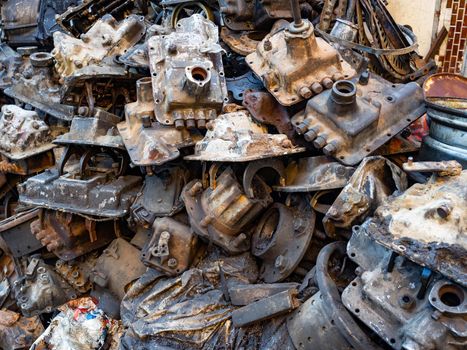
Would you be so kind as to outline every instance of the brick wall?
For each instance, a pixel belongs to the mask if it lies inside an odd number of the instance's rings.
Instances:
[[[440,71],[452,73],[460,73],[462,68],[467,39],[467,0],[446,0],[446,9],[450,11],[451,15],[448,31],[448,35],[446,49],[439,57],[440,67]]]

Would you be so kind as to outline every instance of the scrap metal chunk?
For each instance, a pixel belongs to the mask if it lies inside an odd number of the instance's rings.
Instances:
[[[348,80],[339,80],[333,85],[331,90],[323,92],[309,101],[304,113],[300,113],[291,119],[299,134],[304,135],[306,141],[311,142],[315,148],[322,149],[325,154],[334,157],[345,165],[355,165],[405,128],[425,113],[421,88],[414,82],[406,84],[392,84],[379,77],[372,75],[370,79],[364,82],[360,80],[356,83]]]
[[[374,211],[383,201],[387,197],[397,191],[402,192],[407,188],[407,177],[405,173],[393,163],[383,157],[367,157],[363,161],[355,171],[347,184],[326,213],[323,223],[327,235],[331,237],[335,237],[341,233],[350,232],[352,226],[361,223],[367,216],[371,215]]]
[[[257,47],[256,52],[247,56],[246,61],[255,74],[262,79],[264,85],[275,98],[284,106],[290,106],[321,92],[325,89],[329,89],[334,81],[353,77],[357,73],[347,62],[343,60],[337,50],[321,38],[315,37],[313,25],[307,20],[302,20],[302,24],[299,29],[292,23],[283,30],[277,30],[266,37]]]
[[[141,253],[141,259],[145,265],[159,270],[165,274],[171,276],[175,276],[188,269],[196,252],[198,245],[198,238],[191,229],[191,228],[171,218],[159,218],[154,221],[152,237],[143,249]]]
[[[275,191],[290,192],[310,192],[327,190],[332,189],[343,188],[349,181],[356,168],[346,166],[334,161],[331,158],[324,156],[313,157],[301,158],[297,161],[293,161],[287,166],[286,171],[285,185],[272,187]]]
[[[95,287],[91,294],[99,300],[99,307],[111,317],[118,317],[120,313],[120,303],[126,292],[128,285],[142,275],[147,270],[140,260],[140,251],[122,238],[117,238],[107,247],[99,258],[92,272],[92,277]]]
[[[154,93],[155,115],[158,122],[165,125],[174,125],[178,129],[186,128],[191,129],[196,128],[203,129],[208,121],[216,118],[227,98],[227,90],[221,55],[223,50],[219,45],[218,30],[215,24],[200,15],[196,14],[188,18],[181,19],[177,24],[174,32],[167,35],[157,35],[150,38],[148,42],[150,65]]]
[[[409,157],[407,162],[403,164],[403,170],[407,172],[431,172],[436,173],[440,176],[456,176],[461,174],[462,170],[461,164],[456,161],[451,161],[429,162],[413,162],[413,158]]]
[[[17,303],[20,308],[23,315],[29,317],[45,313],[50,313],[57,307],[63,304],[69,300],[77,298],[77,292],[70,286],[57,274],[47,265],[42,261],[36,258],[32,258],[27,267],[25,275],[16,280],[13,285],[15,296]]]
[[[20,194],[20,202],[27,204],[74,213],[115,218],[122,217],[129,213],[130,208],[142,184],[142,179],[138,176],[127,175],[116,178],[113,170],[102,171],[88,176],[82,176],[77,170],[61,176],[56,169],[52,169],[30,178],[17,187]]]
[[[296,298],[298,293],[297,289],[291,289],[276,294],[243,307],[232,312],[232,322],[235,327],[244,327],[275,317],[288,313],[300,306],[300,301]]]
[[[105,15],[96,21],[90,29],[78,39],[61,32],[54,33],[54,48],[52,54],[56,62],[55,67],[62,78],[71,76],[78,70],[87,66],[100,63],[106,57],[123,54],[127,50],[133,46],[142,38],[145,33],[144,17],[135,15],[131,15],[121,22],[117,22],[115,18],[110,15]]]
[[[52,252],[64,261],[68,261],[108,244],[115,236],[115,223],[112,221],[95,221],[73,214],[43,209],[40,213],[39,218],[31,223],[30,227],[32,233],[48,251]]]
[[[228,290],[230,301],[233,305],[239,306],[243,306],[248,305],[252,303],[269,297],[282,292],[287,291],[299,288],[299,283],[289,283],[261,284],[229,285]]]
[[[361,228],[356,228],[348,245],[351,252],[351,259],[361,264],[359,277],[350,283],[342,294],[342,301],[348,310],[382,339],[393,349],[461,349],[467,338],[467,323],[465,318],[467,314],[467,290],[460,285],[448,280],[431,270],[400,257],[392,251],[381,247],[375,251],[370,248],[379,244],[374,243],[371,231]],[[361,250],[361,246],[367,246],[367,253]],[[429,228],[424,227],[427,233]]]
[[[30,317],[25,317],[15,312],[8,310],[0,310],[0,347],[3,349],[16,350],[29,349],[37,337],[41,335],[44,330],[44,328],[38,316]]]
[[[231,168],[227,168],[216,180],[216,173],[211,170],[211,187],[203,189],[202,181],[194,180],[185,186],[182,195],[190,220],[191,226],[195,233],[221,247],[228,253],[235,254],[247,251],[250,247],[249,229],[253,221],[272,201],[270,194],[270,189],[262,179],[257,176],[252,177],[252,186],[256,194],[255,198],[249,198],[245,193]]]
[[[2,159],[2,169],[9,169],[5,172],[22,175],[30,175],[41,171],[54,165],[55,160],[52,150],[56,146],[52,144],[53,134],[50,128],[44,121],[40,119],[37,113],[33,111],[28,111],[14,105],[4,105],[1,110],[0,123],[0,152]]]
[[[281,281],[288,277],[295,269],[301,261],[311,242],[315,224],[316,216],[311,207],[305,198],[291,198],[291,207],[278,203],[274,203],[263,215],[259,220],[252,238],[252,254],[262,260],[260,272],[260,277],[267,283],[272,283]]]
[[[172,125],[165,125],[161,124],[155,120],[151,78],[142,78],[136,82],[137,90],[137,101],[125,105],[125,121],[118,124],[118,129],[122,137],[131,159],[132,163],[138,166],[143,166],[160,165],[176,158],[180,155],[179,149],[194,145],[197,139],[201,139],[201,136],[194,130],[189,131],[184,128],[179,130]]]
[[[466,287],[467,285],[467,185],[467,170],[463,170],[460,175],[456,176],[441,177],[435,176],[425,184],[415,184],[398,197],[386,199],[375,212],[375,216],[364,223],[360,228],[379,243],[405,257],[442,274]]]
[[[204,139],[198,142],[195,147],[195,154],[184,158],[188,160],[236,162],[243,162],[298,153],[305,151],[304,147],[294,147],[291,141],[284,134],[268,134],[265,126],[255,123],[247,111],[239,110],[241,111],[224,114],[208,124],[208,131]]]
[[[24,212],[19,213],[0,222],[0,236],[3,240],[8,248],[11,255],[16,258],[33,252],[42,248],[42,244],[31,232],[30,226],[33,221],[36,220],[39,215],[40,209],[35,208]]]

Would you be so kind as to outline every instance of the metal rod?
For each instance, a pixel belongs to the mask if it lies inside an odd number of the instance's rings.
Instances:
[[[294,21],[294,25],[297,27],[299,27],[303,25],[299,3],[299,0],[290,0],[291,8]]]

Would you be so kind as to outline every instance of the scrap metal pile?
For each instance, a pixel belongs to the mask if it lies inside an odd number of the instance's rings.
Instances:
[[[0,86],[1,90],[0,139],[0,349],[298,349],[465,349],[467,345],[467,172],[467,78],[437,73],[435,63],[418,55],[416,37],[409,28],[395,23],[382,0],[222,0],[218,1],[154,0],[5,0],[1,2]]]

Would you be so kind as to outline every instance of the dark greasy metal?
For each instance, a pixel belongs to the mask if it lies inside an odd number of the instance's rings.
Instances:
[[[41,335],[44,330],[44,328],[39,317],[38,316],[30,317],[25,317],[18,313],[8,310],[0,310],[0,348],[5,349],[18,350],[29,349],[37,337]]]
[[[41,260],[36,258],[32,258],[27,266],[24,275],[16,280],[13,285],[14,293],[16,301],[23,315],[29,317],[45,313],[50,313],[57,307],[72,299],[77,298],[77,292],[70,287],[60,276],[53,271],[51,267],[47,265]]]
[[[56,261],[55,266],[55,271],[72,287],[77,291],[82,294],[89,292],[92,289],[91,272],[95,265],[97,260],[97,250],[88,254],[72,260],[68,262],[60,259]]]
[[[300,284],[291,282],[289,283],[261,284],[238,284],[228,286],[228,293],[230,298],[230,302],[234,305],[239,306],[243,306],[248,305],[252,303],[269,297],[276,294],[298,288]]]
[[[311,99],[308,103],[304,114],[299,114],[292,118],[292,122],[296,127],[299,134],[303,135],[308,142],[312,142],[315,148],[322,149],[325,154],[334,157],[346,165],[355,165],[424,114],[426,110],[423,103],[422,90],[416,83],[394,85],[372,74],[369,81],[364,84],[346,80],[338,81],[333,85],[332,90],[326,91]]]
[[[234,31],[266,28],[272,24],[275,20],[282,19],[292,19],[292,13],[289,0],[233,0],[222,0],[220,3],[220,10],[226,27]]]
[[[52,169],[30,178],[19,186],[20,200],[21,203],[86,215],[117,218],[124,216],[129,213],[129,209],[141,187],[142,179],[137,176],[128,175],[115,178],[114,172],[110,170],[97,172],[88,176],[81,176],[79,170],[60,176],[57,170]]]
[[[250,248],[250,232],[253,221],[272,201],[270,194],[270,189],[262,179],[256,176],[252,183],[256,196],[252,199],[248,198],[235,176],[233,170],[229,167],[216,179],[217,168],[211,168],[210,175],[211,184],[208,189],[203,189],[202,181],[194,180],[185,186],[182,195],[190,220],[191,228],[202,238],[221,247],[228,253],[235,254],[246,251]]]
[[[315,225],[316,216],[311,207],[305,198],[292,198],[292,205],[288,207],[280,203],[274,203],[263,215],[259,220],[252,238],[252,253],[263,261],[260,270],[260,277],[267,283],[272,283],[281,281],[288,277],[295,269],[302,259],[310,245]]]
[[[99,258],[92,273],[92,277],[95,287],[91,295],[99,300],[99,307],[112,317],[118,318],[120,313],[120,303],[130,283],[137,279],[145,272],[146,268],[140,260],[140,251],[122,238],[118,238],[111,243],[103,252]]]
[[[155,121],[152,83],[151,78],[142,78],[136,82],[137,96],[137,101],[125,105],[125,121],[118,124],[118,129],[122,137],[133,164],[140,166],[160,165],[176,158],[180,155],[179,148],[191,146],[202,137],[195,131],[189,131],[184,128],[180,130],[170,125],[163,125]]]
[[[143,187],[141,193],[131,207],[132,216],[137,223],[145,227],[151,226],[156,217],[165,216],[172,216],[183,209],[184,205],[180,197],[181,192],[183,188],[189,180],[190,176],[189,171],[185,168],[177,166],[167,166],[156,171],[151,175],[146,175]]]
[[[462,236],[467,226],[466,213],[467,172],[465,169],[460,175],[443,177],[435,176],[426,184],[415,184],[399,196],[391,199],[387,198],[376,211],[374,217],[366,221],[360,228],[379,243],[416,263],[438,272],[462,285],[467,287],[467,261],[466,254],[467,246]]]
[[[452,282],[435,273],[426,273],[427,269],[403,258],[391,251],[374,242],[367,230],[356,227],[348,245],[348,253],[352,260],[359,264],[359,276],[347,286],[342,295],[342,301],[349,311],[387,343],[389,347],[396,349],[459,349],[467,337],[465,333],[465,316],[467,312],[467,290],[461,286]],[[387,267],[392,261],[393,266],[389,272]],[[426,293],[420,294],[420,289],[426,289]]]
[[[178,23],[174,32],[167,35],[155,35],[148,40],[149,55],[155,108],[155,116],[158,122],[165,125],[174,125],[178,129],[186,128],[191,129],[204,129],[208,121],[216,118],[227,98],[227,91],[222,60],[222,49],[219,44],[218,31],[214,23],[210,22],[200,15],[196,14],[188,18],[181,19]]]
[[[319,292],[314,295],[309,299],[287,319],[287,328],[293,343],[297,349],[311,350],[316,349],[330,350],[337,349],[379,349],[363,331],[360,327],[352,318],[349,312],[344,308],[336,283],[330,276],[330,265],[331,257],[338,256],[340,257],[345,256],[345,242],[335,242],[325,246],[320,252],[316,264],[316,268],[315,279],[319,288]]]
[[[157,269],[167,275],[172,276],[178,275],[188,269],[197,251],[198,245],[198,238],[189,226],[183,224],[171,218],[160,218],[155,220],[152,229],[152,237],[143,249],[141,253],[141,259],[146,266]]]
[[[246,61],[249,66],[262,81],[271,94],[284,106],[290,106],[307,99],[330,87],[329,82],[353,77],[356,72],[340,55],[336,49],[319,37],[315,37],[313,25],[304,19],[302,28],[296,28],[292,25],[282,30],[274,31],[267,35],[257,47],[256,51],[246,57]]]
[[[253,303],[233,311],[232,314],[232,322],[235,327],[244,327],[282,315],[286,314],[299,307],[300,303],[297,297],[298,292],[295,288],[290,290],[287,290],[257,301]]]
[[[2,221],[0,221],[0,235],[13,257],[17,258],[31,253],[42,248],[42,245],[31,232],[30,226],[33,221],[37,219],[40,209],[30,209],[30,210],[17,214]]]
[[[279,133],[287,135],[289,139],[293,140],[295,131],[292,125],[288,111],[274,99],[272,95],[266,92],[254,91],[250,89],[246,89],[243,93],[243,104],[248,110],[254,119],[262,123],[272,125],[276,128]]]
[[[93,26],[96,20],[107,14],[108,14],[119,20],[122,19],[134,8],[136,1],[132,0],[90,0],[88,1],[84,1],[79,4],[76,1],[75,5],[79,6],[68,7],[67,11],[60,13],[57,19],[57,23],[66,31],[77,37],[86,32]]]
[[[355,168],[346,166],[334,161],[331,158],[324,156],[301,158],[296,161],[291,162],[287,167],[285,172],[286,174],[284,186],[273,186],[274,191],[293,192],[310,192],[342,188],[348,183],[350,178],[354,172]]]
[[[108,244],[115,237],[116,231],[116,222],[112,221],[94,221],[74,214],[42,209],[38,219],[29,224],[32,233],[48,251],[52,252],[61,259],[65,261],[69,261]]]
[[[116,125],[121,120],[117,116],[100,109],[95,108],[93,117],[74,116],[72,121],[69,132],[62,135],[55,139],[54,143],[62,145],[82,145],[124,149],[123,141],[118,132]]]
[[[75,0],[47,1],[38,0],[7,0],[2,3],[1,13],[2,23],[1,27],[2,31],[2,41],[14,46],[39,45],[50,45],[51,34],[58,30],[55,20],[55,16],[65,11],[70,6],[75,5],[79,2]]]
[[[235,100],[239,101],[243,101],[245,98],[246,92],[251,89],[259,89],[263,88],[262,82],[250,71],[240,76],[231,78],[226,78],[227,88],[228,92],[233,95],[232,96]]]
[[[465,92],[467,88],[467,78],[458,75],[448,74],[436,74],[426,80],[424,85],[425,101],[427,108],[427,114],[430,119],[430,131],[428,136],[424,138],[419,156],[421,160],[457,160],[465,168],[467,165],[467,100]]]
[[[323,224],[327,235],[331,237],[335,237],[341,234],[345,236],[349,234],[352,226],[361,223],[368,216],[372,215],[374,211],[382,202],[387,197],[393,194],[404,191],[407,187],[407,177],[405,173],[393,163],[382,157],[368,157],[363,160],[346,185],[327,212],[323,220]]]

